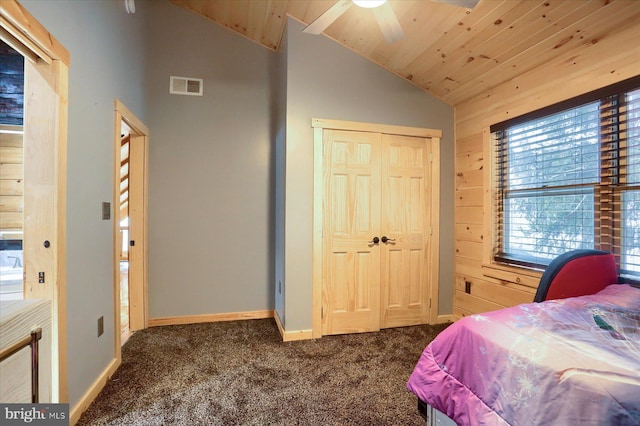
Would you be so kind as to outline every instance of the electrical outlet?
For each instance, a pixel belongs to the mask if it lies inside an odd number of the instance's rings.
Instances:
[[[98,318],[97,323],[98,333],[98,337],[100,337],[104,332],[104,317],[102,316]]]
[[[38,283],[42,284],[45,283],[45,273],[43,272],[38,272]]]

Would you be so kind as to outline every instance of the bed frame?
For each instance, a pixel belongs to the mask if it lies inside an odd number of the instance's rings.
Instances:
[[[605,251],[583,249],[570,251],[555,258],[545,269],[534,298],[534,302],[541,302],[545,300],[558,299],[594,294],[600,291],[609,284],[621,282],[618,272],[614,255]]]
[[[457,426],[455,422],[450,418],[440,411],[434,408],[428,404],[419,399],[418,400],[418,410],[421,415],[426,421],[426,425],[431,426]]]

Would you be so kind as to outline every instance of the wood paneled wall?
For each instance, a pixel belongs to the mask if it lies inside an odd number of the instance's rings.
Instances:
[[[22,239],[24,194],[23,175],[23,141],[22,126],[6,126],[0,126],[0,239]]]
[[[492,166],[488,148],[488,126],[640,74],[640,27],[636,24],[617,29],[599,40],[586,40],[581,48],[556,57],[545,64],[507,83],[497,86],[470,100],[456,106],[456,152],[455,259],[456,285],[454,299],[454,316],[458,318],[469,314],[483,312],[532,301],[541,274],[526,270],[506,269],[489,265],[491,241],[491,188],[489,176]]]

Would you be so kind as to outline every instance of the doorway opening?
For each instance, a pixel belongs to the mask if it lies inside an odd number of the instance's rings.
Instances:
[[[114,146],[115,150],[114,185],[114,264],[115,329],[121,332],[115,334],[115,343],[117,358],[121,357],[121,347],[133,332],[146,328],[148,319],[147,294],[147,213],[148,159],[148,128],[120,102],[115,100],[115,131]]]
[[[120,324],[121,344],[125,343],[131,334],[129,318],[129,240],[129,160],[131,131],[127,123],[121,120],[121,146],[119,182],[120,193],[119,198],[119,207],[120,213],[119,222],[119,230],[121,242],[120,246],[119,267],[120,273],[119,277],[120,283]]]
[[[24,259],[23,255],[24,165],[23,123],[24,113],[24,58],[20,53],[4,42],[0,40],[0,85],[3,89],[0,101],[0,185],[0,233],[0,301],[13,300],[20,300],[24,298]]]

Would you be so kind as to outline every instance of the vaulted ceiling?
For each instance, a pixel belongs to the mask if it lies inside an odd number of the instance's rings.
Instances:
[[[457,105],[560,57],[575,60],[590,46],[613,33],[636,27],[640,46],[640,0],[481,0],[473,10],[431,0],[388,0],[405,33],[405,39],[395,43],[386,43],[371,9],[351,7],[324,31],[324,35],[338,42],[396,74],[410,81],[451,105]],[[171,0],[176,4],[197,13],[270,49],[278,50],[288,15],[306,24],[312,22],[335,4],[337,0]]]

